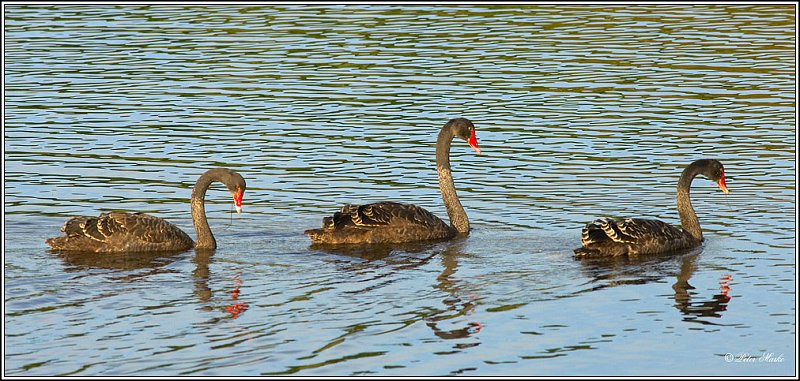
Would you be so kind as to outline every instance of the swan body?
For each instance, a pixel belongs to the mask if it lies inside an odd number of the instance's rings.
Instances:
[[[234,199],[237,212],[241,212],[241,203],[246,184],[244,179],[237,172],[224,168],[216,168],[205,172],[197,181],[193,189],[191,202],[193,223],[197,234],[197,242],[193,241],[188,235],[175,225],[163,219],[142,213],[115,212],[103,213],[96,217],[92,216],[71,217],[60,230],[66,235],[47,239],[46,242],[53,250],[62,251],[100,252],[111,253],[136,252],[183,251],[194,247],[198,249],[216,249],[216,243],[207,221],[204,206],[205,194],[211,183],[218,181],[226,185]]]
[[[427,210],[415,205],[392,202],[379,202],[365,205],[346,205],[332,216],[323,218],[323,228],[308,230],[304,232],[315,242],[322,241],[329,243],[353,244],[364,243],[400,243],[412,240],[432,240],[453,238],[458,232],[454,228]]]
[[[602,218],[587,224],[582,230],[582,248],[576,250],[576,254],[583,255],[602,254],[612,256],[635,254],[653,254],[665,251],[676,251],[696,247],[702,242],[684,231],[676,227],[658,220],[651,219],[629,218],[617,220],[609,218]]]
[[[716,182],[722,191],[727,195],[728,191],[725,181],[723,164],[713,159],[701,159],[692,163],[683,171],[678,183],[677,202],[682,229],[655,219],[628,218],[620,219],[605,218],[596,220],[586,225],[582,230],[582,247],[574,250],[575,255],[580,257],[591,256],[615,256],[645,254],[653,254],[683,250],[699,246],[704,240],[698,219],[689,199],[689,189],[694,178],[700,174]]]
[[[352,244],[397,243],[431,240],[449,239],[461,234],[469,234],[469,220],[458,198],[453,181],[449,160],[450,145],[455,136],[465,140],[480,155],[473,123],[465,118],[456,118],[447,122],[442,128],[437,139],[436,152],[438,177],[444,203],[450,220],[449,224],[425,209],[415,205],[392,202],[380,202],[362,205],[346,205],[332,216],[323,218],[322,228],[304,231],[314,244]]]

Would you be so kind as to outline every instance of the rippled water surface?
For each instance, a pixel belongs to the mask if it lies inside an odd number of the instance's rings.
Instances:
[[[795,5],[247,5],[188,6],[168,5],[5,5],[4,58],[4,367],[10,375],[796,375],[796,196]],[[343,204],[388,200],[416,203],[445,218],[434,163],[436,133],[447,120],[460,115],[474,121],[483,155],[477,156],[460,140],[451,147],[455,181],[473,227],[469,237],[449,242],[369,250],[324,250],[312,248],[303,233]],[[223,186],[209,190],[206,208],[220,247],[211,255],[192,251],[171,255],[68,255],[49,252],[43,240],[56,235],[67,217],[113,210],[141,211],[164,217],[192,234],[188,197],[198,174],[216,165],[237,169],[247,180],[244,213],[236,216]],[[645,216],[678,224],[674,188],[682,168],[702,156],[723,161],[731,194],[725,197],[711,181],[698,177],[691,194],[707,239],[703,247],[687,253],[622,260],[574,260],[582,224],[603,216]]]

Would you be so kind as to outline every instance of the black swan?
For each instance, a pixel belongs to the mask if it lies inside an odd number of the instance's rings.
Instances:
[[[443,200],[451,223],[448,224],[430,212],[418,206],[393,202],[381,202],[362,205],[346,205],[332,216],[323,218],[321,229],[311,229],[304,232],[316,244],[354,244],[377,243],[399,243],[429,240],[449,239],[461,234],[466,235],[469,231],[469,223],[467,215],[458,198],[453,181],[449,159],[451,142],[456,136],[466,141],[470,147],[480,154],[473,123],[466,118],[455,118],[447,122],[442,128],[438,136],[436,146],[436,157],[438,177]]]
[[[683,230],[658,220],[633,218],[615,220],[610,218],[598,219],[586,225],[582,230],[582,247],[574,250],[575,255],[580,257],[591,256],[612,256],[661,253],[689,249],[699,246],[703,240],[703,235],[698,219],[690,201],[690,185],[698,173],[716,182],[724,194],[729,194],[725,181],[723,164],[713,159],[702,159],[693,162],[683,170],[677,186],[677,206]]]
[[[233,197],[237,213],[241,212],[242,199],[246,186],[245,180],[238,172],[224,168],[216,168],[207,171],[197,180],[192,192],[191,201],[192,218],[197,236],[196,243],[184,232],[176,226],[160,218],[140,213],[115,212],[103,213],[97,217],[89,216],[71,217],[60,230],[67,235],[48,239],[45,242],[55,251],[103,252],[107,253],[173,251],[184,251],[193,247],[197,249],[212,250],[216,248],[216,241],[210,229],[205,213],[204,202],[205,194],[212,182],[219,181],[226,185]]]

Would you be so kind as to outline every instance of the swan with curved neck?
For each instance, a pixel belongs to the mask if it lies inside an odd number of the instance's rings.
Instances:
[[[332,216],[323,218],[322,229],[308,229],[304,232],[314,243],[329,244],[396,243],[431,240],[447,239],[468,234],[470,229],[468,217],[457,195],[450,167],[450,149],[453,138],[457,137],[467,142],[476,153],[480,153],[473,123],[466,118],[455,118],[447,122],[440,131],[436,142],[436,158],[439,183],[443,201],[451,224],[445,222],[427,210],[415,205],[392,202],[383,202],[361,205],[346,205]]]
[[[246,186],[245,180],[238,172],[224,168],[216,168],[207,171],[197,179],[192,192],[191,203],[192,220],[197,236],[197,242],[193,241],[188,235],[176,226],[163,219],[141,213],[116,212],[102,213],[99,217],[89,216],[71,217],[60,230],[66,234],[64,236],[46,239],[46,243],[55,251],[71,251],[120,253],[129,252],[184,251],[193,247],[199,250],[214,250],[217,245],[208,223],[204,206],[205,193],[213,182],[220,182],[226,185],[233,198],[237,213],[241,212],[242,199]]]
[[[690,200],[690,187],[696,175],[702,175],[716,182],[723,193],[729,194],[725,181],[723,164],[713,159],[702,159],[693,162],[683,170],[677,186],[677,207],[681,222],[682,230],[658,220],[631,218],[616,220],[610,218],[598,219],[586,225],[582,230],[582,247],[574,250],[576,256],[611,256],[661,253],[688,249],[699,246],[704,240],[699,221]]]

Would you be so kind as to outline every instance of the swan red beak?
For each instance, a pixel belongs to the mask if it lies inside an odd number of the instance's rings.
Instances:
[[[471,136],[468,141],[469,146],[477,153],[475,154],[481,154],[481,150],[478,146],[477,138],[476,137],[475,130],[471,130]]]
[[[722,191],[725,194],[729,194],[729,191],[726,185],[725,181],[724,174],[723,174],[717,183],[719,187]]]
[[[233,195],[235,206],[237,213],[241,213],[242,209],[242,205],[243,193],[242,189],[237,189],[237,192]]]

